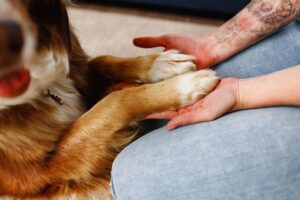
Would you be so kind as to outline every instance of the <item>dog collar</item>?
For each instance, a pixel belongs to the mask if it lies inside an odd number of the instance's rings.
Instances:
[[[57,95],[56,95],[49,89],[47,89],[46,92],[45,96],[52,99],[53,100],[58,104],[62,106],[63,105],[64,105],[62,98]]]

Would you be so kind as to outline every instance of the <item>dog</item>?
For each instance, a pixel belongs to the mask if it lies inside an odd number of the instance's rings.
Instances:
[[[173,50],[151,55],[132,58],[121,58],[110,56],[100,56],[92,59],[85,53],[70,26],[65,3],[61,0],[0,0],[0,197],[11,199],[111,199],[109,185],[112,163],[119,151],[132,141],[136,134],[136,130],[132,128],[136,122],[142,120],[149,114],[169,110],[174,110],[192,104],[215,88],[219,80],[213,71],[207,70],[196,71],[192,56],[181,54],[177,51]],[[144,85],[113,92],[112,85],[117,82],[140,83]]]

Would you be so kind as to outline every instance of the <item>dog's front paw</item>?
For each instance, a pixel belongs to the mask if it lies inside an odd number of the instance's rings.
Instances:
[[[159,53],[157,58],[154,61],[148,73],[149,82],[153,83],[165,80],[173,77],[177,75],[183,74],[190,71],[196,71],[196,65],[193,63],[194,57],[189,55],[181,54],[179,51],[175,50],[170,50],[168,51]]]
[[[193,104],[194,103],[198,100],[202,98],[212,91],[217,85],[219,82],[219,77],[217,77],[215,72],[211,70],[199,70],[201,71],[187,73],[179,76],[178,77],[176,81],[176,86],[180,96],[180,102],[182,107]]]

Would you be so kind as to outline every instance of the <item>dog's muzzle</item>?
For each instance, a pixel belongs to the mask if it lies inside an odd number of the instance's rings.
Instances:
[[[22,66],[22,51],[24,44],[24,34],[20,25],[16,22],[9,20],[1,20],[0,23],[0,97],[10,98],[18,96],[25,92],[29,85],[30,80],[29,71]]]

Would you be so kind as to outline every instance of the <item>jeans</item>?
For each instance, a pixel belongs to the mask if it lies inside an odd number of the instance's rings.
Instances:
[[[113,166],[111,183],[113,192],[117,200],[300,200],[300,108],[294,107],[273,107],[241,111],[228,114],[214,121],[182,127],[169,132],[163,127],[153,131],[140,138],[131,144],[121,152],[114,162]],[[300,21],[294,21],[275,34],[242,52],[214,68],[221,77],[251,77],[269,73],[300,64]]]

